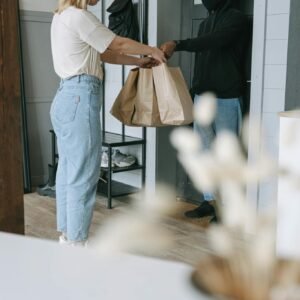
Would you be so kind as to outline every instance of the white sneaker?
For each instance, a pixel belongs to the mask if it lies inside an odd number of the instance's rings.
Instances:
[[[68,242],[69,245],[73,247],[82,247],[87,248],[88,246],[88,240],[84,241],[76,242]]]
[[[63,234],[59,236],[59,244],[68,244],[68,241],[65,235]]]
[[[113,163],[119,167],[127,167],[131,166],[135,164],[137,159],[134,156],[130,155],[124,154],[118,150],[115,150],[113,153],[112,157]]]
[[[70,245],[68,246],[78,247],[82,247],[87,248],[88,244],[88,240],[84,241],[76,242],[68,241],[65,235],[63,233],[60,237],[59,235],[59,244]]]
[[[101,167],[106,168],[108,168],[108,151],[103,151],[101,161]],[[111,163],[111,167],[114,167],[115,165],[113,161]]]

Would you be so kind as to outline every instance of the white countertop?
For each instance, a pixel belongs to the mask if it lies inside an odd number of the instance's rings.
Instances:
[[[128,255],[119,255],[108,257],[100,257],[95,251],[91,250],[63,246],[53,242],[0,233],[0,300],[7,300],[111,300],[119,300],[123,299],[134,300],[205,300],[209,298],[201,295],[192,285],[190,279],[192,268],[187,265],[179,263]]]

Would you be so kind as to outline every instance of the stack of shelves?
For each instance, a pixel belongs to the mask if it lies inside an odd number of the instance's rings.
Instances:
[[[141,178],[143,187],[145,182],[146,152],[146,142],[144,138],[138,138],[126,136],[124,135],[106,132],[103,132],[103,139],[102,146],[107,148],[108,152],[108,168],[101,168],[106,174],[107,182],[102,181],[104,180],[99,180],[98,191],[103,195],[107,196],[107,206],[110,210],[112,207],[112,198],[117,197],[123,196],[134,193],[138,192],[139,188],[119,182],[113,180],[112,175],[116,173],[126,172],[136,170],[142,170]],[[131,166],[127,167],[111,167],[112,163],[112,152],[114,148],[133,146],[141,144],[142,150],[142,158],[141,165],[137,163]]]

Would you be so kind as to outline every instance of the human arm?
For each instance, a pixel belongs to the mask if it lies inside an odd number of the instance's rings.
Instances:
[[[78,29],[78,33],[81,39],[95,49],[101,54],[108,50],[116,51],[123,54],[151,56],[160,63],[167,62],[163,52],[160,49],[143,44],[127,38],[121,37],[116,35],[104,25],[100,23],[98,19],[91,13],[82,9],[81,14],[78,15],[78,19],[74,25],[76,25]]]
[[[127,65],[134,65],[143,68],[150,68],[157,65],[157,61],[154,59],[150,57],[145,57],[141,58],[127,55],[121,54],[118,52],[110,50],[106,50],[105,52],[101,54],[101,60],[104,62],[112,64]]]
[[[116,36],[111,43],[108,48],[108,49],[122,53],[126,54],[139,55],[144,55],[153,57],[156,60],[161,63],[166,62],[166,59],[164,54],[163,51],[155,47],[151,47],[147,45],[140,43],[130,39],[117,36]]]
[[[247,21],[246,17],[239,13],[234,13],[227,17],[227,21],[221,25],[213,32],[204,34],[199,37],[195,38],[177,41],[169,41],[161,45],[160,48],[166,55],[169,59],[173,55],[175,51],[202,52],[202,51],[218,49],[225,48],[229,47],[238,38],[242,35],[245,31],[247,27]]]

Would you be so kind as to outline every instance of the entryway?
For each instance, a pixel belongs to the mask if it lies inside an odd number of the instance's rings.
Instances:
[[[181,7],[182,15],[182,30],[180,39],[192,38],[197,36],[199,26],[203,20],[207,17],[208,13],[201,1],[197,0],[187,0],[182,2],[182,9]],[[192,183],[179,163],[177,161],[177,193],[179,197],[193,203],[199,203],[203,201],[202,196],[199,192],[195,190]],[[252,42],[250,34],[249,36],[249,44],[245,58],[246,85],[243,97],[244,101],[243,100],[244,105],[243,109],[245,114],[249,111],[250,101],[251,79],[251,58]],[[180,66],[186,80],[190,87],[191,86],[194,68],[194,59],[195,55],[187,52],[180,52]],[[254,0],[233,0],[235,7],[239,9],[249,17],[249,26],[252,27],[253,12]]]

